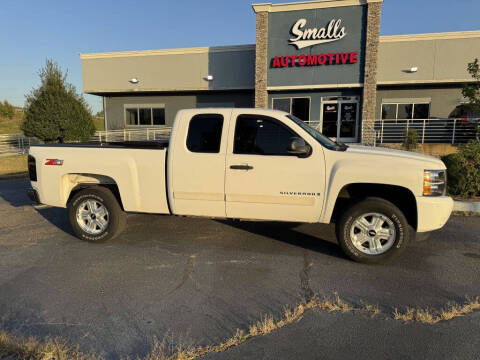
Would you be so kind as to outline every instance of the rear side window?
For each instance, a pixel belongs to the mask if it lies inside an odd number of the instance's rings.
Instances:
[[[293,137],[299,137],[295,133],[279,122],[273,119],[264,116],[248,115],[240,115],[236,121],[234,144],[234,153],[239,154],[274,155],[289,155],[289,146]]]
[[[222,115],[218,114],[200,114],[195,116],[190,120],[187,138],[187,147],[191,152],[202,153],[218,153],[220,150],[221,139],[224,119]]]

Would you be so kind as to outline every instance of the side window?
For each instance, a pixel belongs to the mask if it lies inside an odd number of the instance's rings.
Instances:
[[[187,147],[191,152],[202,153],[219,153],[220,148],[223,124],[223,116],[219,114],[200,114],[195,116],[190,120],[187,138]]]
[[[288,151],[292,137],[299,137],[295,133],[276,120],[264,116],[246,115],[240,115],[236,121],[234,144],[234,148],[233,152],[237,154],[277,155],[291,155]]]

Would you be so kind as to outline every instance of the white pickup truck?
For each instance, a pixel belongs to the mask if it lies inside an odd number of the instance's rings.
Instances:
[[[28,160],[31,184],[30,197],[43,204],[68,208],[71,225],[79,238],[89,241],[100,241],[110,239],[118,235],[126,223],[126,212],[167,214],[241,219],[314,223],[336,223],[338,241],[346,254],[358,262],[379,262],[403,250],[410,240],[444,226],[452,211],[454,201],[446,195],[446,167],[439,159],[410,152],[335,143],[290,114],[272,110],[228,108],[182,110],[177,113],[169,142],[148,144],[130,143],[40,145],[31,147]]]

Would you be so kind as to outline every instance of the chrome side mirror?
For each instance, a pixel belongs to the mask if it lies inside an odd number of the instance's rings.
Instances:
[[[292,137],[290,143],[288,152],[293,155],[299,156],[300,157],[304,157],[310,155],[311,151],[311,147],[301,138],[296,137]]]

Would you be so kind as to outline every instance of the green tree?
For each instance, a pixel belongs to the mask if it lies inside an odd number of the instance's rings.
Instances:
[[[13,118],[15,111],[15,110],[14,106],[10,104],[7,100],[4,100],[3,104],[0,100],[0,116],[5,117],[11,119]]]
[[[466,105],[467,110],[475,113],[480,112],[480,68],[479,59],[477,58],[472,62],[467,65],[467,70],[472,77],[474,81],[471,83],[464,85],[462,91],[462,95],[469,101]]]
[[[26,96],[25,117],[22,127],[23,132],[28,136],[33,136],[47,142],[88,141],[93,134],[95,129],[91,112],[83,97],[77,93],[75,87],[66,81],[67,73],[63,73],[58,64],[47,58],[45,66],[39,72],[41,83],[39,87]]]

